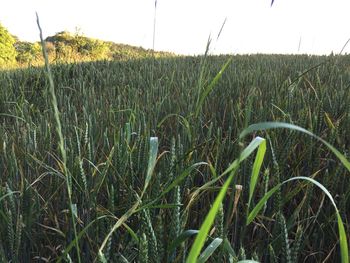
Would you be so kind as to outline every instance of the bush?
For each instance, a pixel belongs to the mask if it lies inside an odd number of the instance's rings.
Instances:
[[[15,42],[15,38],[7,31],[7,29],[0,24],[0,66],[8,66],[14,64],[16,60],[16,50],[14,46]]]

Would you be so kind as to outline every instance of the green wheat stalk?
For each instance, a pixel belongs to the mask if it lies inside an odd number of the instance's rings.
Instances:
[[[62,165],[63,173],[65,176],[66,186],[68,194],[69,208],[74,232],[75,242],[76,240],[75,246],[77,254],[78,262],[79,263],[81,262],[80,255],[79,241],[77,237],[77,231],[75,221],[75,214],[73,210],[72,195],[72,191],[71,176],[67,168],[67,158],[64,141],[61,122],[60,119],[60,113],[58,107],[57,98],[56,96],[54,83],[49,63],[46,49],[41,27],[39,21],[39,17],[36,12],[37,22],[38,28],[39,28],[42,50],[45,61],[45,66],[49,83],[49,92],[51,95],[51,100],[54,112],[54,116],[56,125],[56,131],[59,138],[59,147],[61,155],[62,161]]]

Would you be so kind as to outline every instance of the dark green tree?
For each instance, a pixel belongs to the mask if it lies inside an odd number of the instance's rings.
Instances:
[[[23,64],[31,64],[41,58],[41,48],[39,43],[33,43],[19,41],[15,43],[15,48],[17,52],[17,54],[16,59],[18,63]]]
[[[7,29],[0,24],[0,66],[8,66],[13,65],[16,61],[16,51],[14,46],[15,42],[15,38],[9,33]]]

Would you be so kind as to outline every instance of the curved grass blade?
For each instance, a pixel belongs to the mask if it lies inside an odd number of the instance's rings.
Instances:
[[[138,195],[138,198],[134,205],[123,215],[121,216],[113,226],[109,233],[107,234],[98,251],[98,257],[100,258],[104,258],[103,250],[107,243],[111,235],[122,225],[123,225],[130,216],[135,213],[142,202],[141,199],[147,189],[147,188],[152,177],[153,172],[156,164],[158,149],[158,137],[151,137],[150,140],[150,144],[149,157],[147,170],[144,187],[140,197]]]
[[[223,173],[222,175],[228,174],[229,172],[241,162],[247,158],[265,139],[258,136],[256,137],[255,137],[245,149],[241,152],[240,157],[240,158],[235,160]]]
[[[122,225],[123,225],[130,216],[135,213],[136,209],[137,209],[141,202],[141,199],[138,199],[132,207],[124,214],[120,217],[106,236],[100,247],[98,251],[98,257],[104,257],[103,250],[107,243],[111,235]]]
[[[265,195],[259,202],[249,215],[247,219],[247,225],[251,223],[254,219],[258,213],[267,201],[278,188],[287,183],[291,181],[298,180],[305,180],[310,182],[317,186],[327,195],[335,209],[337,216],[338,229],[339,233],[340,245],[342,263],[347,263],[349,262],[348,249],[348,245],[345,230],[344,225],[337,207],[334,200],[332,196],[329,192],[322,184],[315,180],[309,177],[293,177],[277,185],[273,188],[267,193]]]
[[[98,177],[99,181],[96,191],[95,195],[97,195],[102,187],[104,182],[107,175],[108,170],[112,163],[112,159],[114,155],[115,149],[115,147],[113,146],[109,154],[105,163],[106,163],[106,165],[104,169],[103,168],[103,173]],[[97,170],[98,172],[98,169]]]
[[[18,116],[12,115],[13,114],[0,113],[0,116],[4,116],[14,118],[18,120],[20,120],[26,123],[28,122],[24,119]]]
[[[8,193],[3,195],[3,196],[0,197],[0,201],[1,201],[6,198],[6,197],[17,193],[19,194],[22,192],[18,191],[12,191]]]
[[[183,232],[171,243],[171,244],[168,249],[170,251],[174,250],[177,247],[183,242],[189,238],[193,236],[198,234],[199,230],[187,230]]]
[[[200,192],[207,189],[212,185],[218,181],[224,176],[229,173],[239,165],[239,163],[245,160],[260,144],[264,139],[260,137],[257,137],[253,139],[253,140],[242,152],[240,155],[239,159],[237,159],[230,164],[229,166],[222,174],[201,186],[194,191],[192,195],[191,199],[188,203],[187,208],[188,209],[192,203],[192,202],[196,196],[198,196]]]
[[[256,131],[261,131],[270,129],[283,128],[299,131],[308,135],[318,140],[327,146],[337,157],[347,169],[350,173],[350,162],[346,159],[344,155],[342,154],[334,147],[326,141],[309,131],[299,126],[287,123],[279,122],[264,122],[262,123],[252,124],[241,132],[239,138],[242,139],[249,134]]]

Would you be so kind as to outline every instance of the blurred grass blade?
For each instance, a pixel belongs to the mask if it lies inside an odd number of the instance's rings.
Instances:
[[[181,204],[174,204],[168,203],[170,204],[160,204],[156,205],[148,204],[139,208],[137,211],[137,212],[147,208],[148,209],[160,208],[163,209],[173,208],[180,207],[183,205]]]
[[[198,259],[197,261],[198,263],[202,263],[206,262],[209,258],[215,251],[220,245],[222,243],[223,239],[219,238],[215,238],[207,247],[202,253]]]
[[[324,144],[334,153],[347,169],[350,173],[350,162],[346,159],[344,155],[342,154],[334,147],[326,141],[309,131],[301,127],[292,124],[280,122],[263,122],[261,123],[253,124],[248,127],[242,131],[239,137],[242,139],[249,134],[256,131],[261,131],[270,129],[283,128],[299,131],[306,134],[311,136],[316,139],[320,141]]]
[[[75,218],[78,218],[77,204],[75,203],[71,205],[71,210],[73,214],[74,217],[75,215]]]
[[[266,151],[266,140],[264,139],[261,143],[259,148],[253,165],[251,178],[250,180],[249,193],[248,208],[249,210],[251,200],[255,189],[258,177],[261,167]]]
[[[150,145],[149,156],[147,172],[144,186],[141,196],[141,199],[147,189],[148,186],[151,180],[155,165],[156,165],[156,161],[158,152],[158,137],[151,137],[150,140]]]
[[[5,194],[0,197],[0,201],[1,201],[7,197],[8,196],[12,195],[16,193],[20,193],[19,194],[22,192],[18,191],[12,191],[10,192]]]
[[[230,242],[227,238],[224,239],[223,248],[230,256],[235,257],[237,256]]]
[[[217,83],[220,79],[222,75],[225,71],[227,67],[231,64],[232,60],[232,57],[228,59],[228,60],[217,74],[206,88],[201,94],[196,106],[195,115],[195,117],[198,117],[199,113],[206,98],[214,88]]]
[[[197,230],[187,230],[183,232],[171,243],[171,244],[168,249],[170,251],[174,250],[177,247],[183,242],[189,238],[197,234],[198,234],[199,231]]]
[[[236,262],[238,263],[260,263],[258,261],[250,260],[242,260],[240,261]]]

